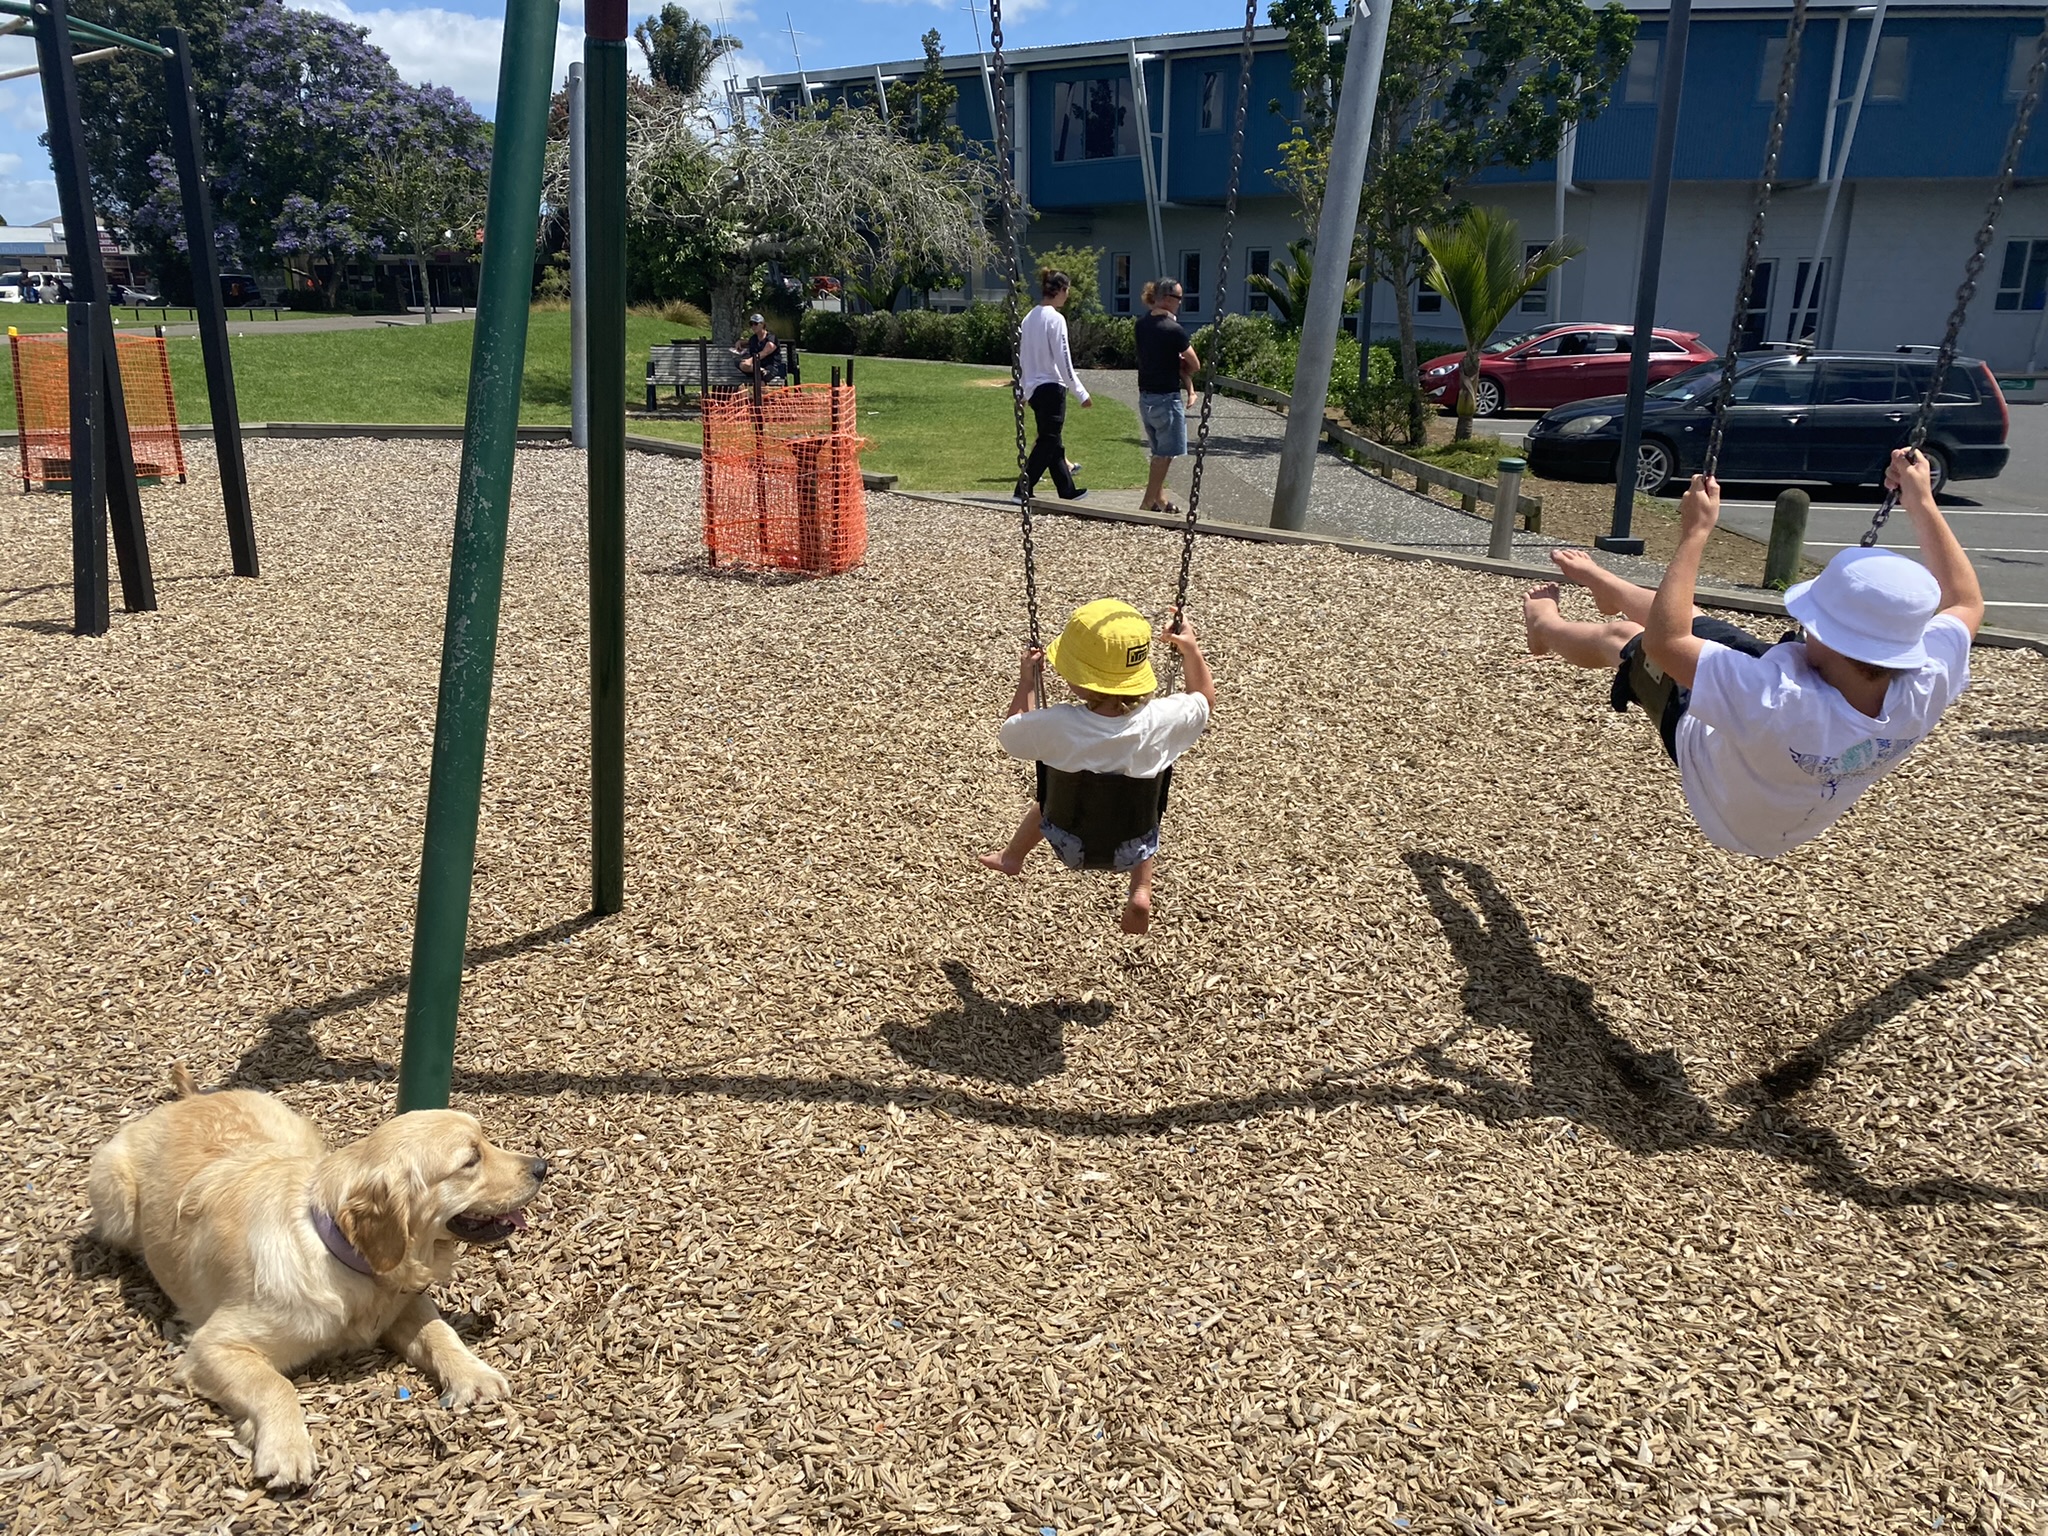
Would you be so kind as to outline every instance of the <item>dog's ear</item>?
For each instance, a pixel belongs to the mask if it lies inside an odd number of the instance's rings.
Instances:
[[[398,1268],[408,1255],[410,1239],[410,1202],[392,1179],[372,1176],[355,1183],[336,1215],[336,1225],[377,1275],[385,1275]]]

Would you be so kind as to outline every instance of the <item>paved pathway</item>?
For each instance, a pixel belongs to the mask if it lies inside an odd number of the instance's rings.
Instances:
[[[1490,518],[1471,516],[1398,487],[1360,469],[1326,446],[1320,451],[1309,502],[1307,527],[1312,531],[1407,547],[1485,555],[1490,537]],[[1286,420],[1280,412],[1218,393],[1215,398],[1200,510],[1204,519],[1268,526]],[[1089,390],[1137,409],[1135,374],[1091,369],[1082,375]],[[1532,565],[1545,565],[1544,552],[1564,541],[1518,531],[1513,538],[1513,558]],[[1661,576],[1661,567],[1651,562],[1601,554],[1602,563],[1637,580],[1653,585]],[[1168,474],[1168,493],[1183,506],[1187,504],[1192,458],[1181,458]],[[1091,491],[1089,500],[1120,510],[1137,510],[1141,491]]]

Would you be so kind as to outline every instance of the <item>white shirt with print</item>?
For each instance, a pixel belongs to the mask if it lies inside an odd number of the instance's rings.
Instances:
[[[1126,715],[1101,715],[1078,703],[1060,704],[1010,717],[1000,729],[1001,746],[1013,756],[1066,772],[1090,772],[1146,778],[1156,777],[1195,744],[1209,722],[1210,708],[1206,696],[1190,692],[1154,699]]]
[[[1706,838],[1720,848],[1764,858],[1777,857],[1817,836],[1842,816],[1866,790],[1897,767],[1968,684],[1969,631],[1959,620],[1945,614],[1931,621],[1923,641],[1929,659],[1918,671],[1890,682],[1880,717],[1865,716],[1813,669],[1802,643],[1779,644],[1757,658],[1710,641],[1704,643],[1687,711],[1676,727],[1677,754],[1685,798]]]

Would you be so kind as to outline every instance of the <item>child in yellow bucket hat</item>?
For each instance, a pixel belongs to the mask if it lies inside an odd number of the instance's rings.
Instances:
[[[1190,624],[1164,636],[1182,658],[1186,692],[1161,699],[1151,659],[1152,626],[1135,607],[1116,599],[1101,599],[1078,608],[1059,637],[1042,652],[1028,648],[1022,653],[1016,688],[999,736],[1005,752],[1059,774],[1109,776],[1143,796],[1203,734],[1214,706],[1214,679]],[[1021,875],[1025,857],[1044,840],[1070,869],[1088,868],[1090,851],[1078,831],[1058,824],[1046,774],[1041,770],[1039,795],[1027,808],[1007,846],[978,858],[985,868],[1015,877]],[[1130,872],[1130,887],[1120,924],[1125,933],[1142,934],[1148,929],[1152,905],[1152,867],[1160,842],[1156,813],[1149,828],[1118,841],[1097,866]],[[1044,662],[1049,662],[1079,698],[1075,702],[1032,708]]]

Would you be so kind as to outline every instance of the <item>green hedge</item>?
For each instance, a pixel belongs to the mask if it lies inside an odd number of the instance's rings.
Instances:
[[[1390,341],[1372,343],[1365,382],[1361,386],[1359,343],[1353,336],[1338,334],[1328,398],[1359,429],[1378,442],[1408,442],[1408,388],[1400,380],[1396,346]],[[1270,315],[1231,315],[1196,332],[1191,341],[1205,369],[1290,393],[1293,388],[1300,333],[1280,327]]]
[[[978,303],[957,314],[923,310],[857,315],[833,311],[806,314],[799,343],[806,353],[914,358],[1002,366],[1010,363],[1014,332],[1005,305]],[[1069,318],[1070,347],[1076,367],[1135,369],[1134,320],[1084,312]]]

